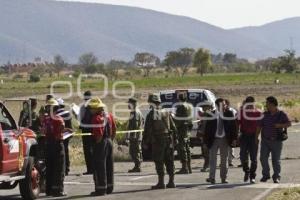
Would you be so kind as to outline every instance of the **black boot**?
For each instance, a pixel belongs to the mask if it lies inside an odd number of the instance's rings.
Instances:
[[[209,164],[210,163],[206,162],[206,159],[203,166],[203,168],[199,171],[204,172],[208,172],[209,170]]]
[[[169,175],[169,182],[166,187],[169,188],[176,188],[176,186],[174,182],[174,175]]]
[[[178,174],[189,174],[188,165],[187,167],[187,163],[188,162],[184,161],[182,163],[182,168],[177,172],[175,173]]]
[[[163,189],[167,188],[166,187],[164,183],[164,175],[159,175],[158,177],[158,181],[157,185],[151,187],[152,190]]]
[[[249,180],[249,173],[246,172],[244,175],[244,182],[248,182]]]
[[[192,173],[191,161],[190,159],[187,163],[188,169],[189,174],[193,174]]]
[[[140,173],[141,171],[141,165],[138,163],[136,163],[133,169],[129,170],[128,169],[128,173]]]

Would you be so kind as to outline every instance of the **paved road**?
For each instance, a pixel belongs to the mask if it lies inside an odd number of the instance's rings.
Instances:
[[[143,163],[143,173],[139,174],[129,174],[125,172],[133,165],[130,163],[116,163],[115,190],[113,195],[96,198],[88,196],[93,190],[92,176],[82,176],[78,174],[83,171],[82,167],[72,168],[73,173],[65,179],[65,189],[69,197],[55,199],[77,199],[88,200],[97,199],[124,200],[128,199],[132,200],[149,199],[169,200],[178,199],[204,199],[215,200],[220,199],[233,200],[237,199],[250,200],[260,200],[265,198],[273,190],[280,188],[284,188],[300,186],[300,136],[300,125],[295,125],[289,131],[289,140],[285,143],[282,161],[282,182],[278,185],[271,183],[258,183],[253,185],[242,183],[243,176],[242,169],[237,167],[229,169],[229,178],[230,184],[225,185],[219,184],[212,186],[205,183],[208,173],[200,173],[200,167],[203,161],[200,159],[193,160],[193,175],[180,175],[176,176],[176,182],[178,187],[174,189],[151,191],[149,188],[156,183],[157,179],[154,173],[154,167],[152,163]],[[20,199],[18,189],[13,190],[1,191],[0,196],[0,200],[15,200]],[[42,193],[41,199],[49,200],[55,198],[46,198]],[[259,166],[258,173],[258,179],[261,177],[260,173],[261,169]],[[239,164],[238,159],[235,159],[235,165]],[[176,165],[179,169],[180,164],[177,161]],[[239,154],[237,149],[236,154]]]

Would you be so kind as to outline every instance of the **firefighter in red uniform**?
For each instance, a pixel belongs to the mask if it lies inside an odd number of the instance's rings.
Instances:
[[[99,98],[93,98],[89,101],[88,105],[91,110],[93,114],[92,121],[92,133],[94,145],[93,150],[94,173],[95,191],[90,194],[93,196],[103,196],[107,194],[112,194],[114,185],[113,148],[113,140],[116,134],[116,125],[112,114],[105,112],[104,109],[106,107]]]
[[[46,107],[49,112],[45,118],[43,122],[43,131],[45,135],[46,139],[46,196],[53,196],[57,197],[66,196],[66,193],[64,193],[64,184],[63,186],[65,171],[65,154],[63,140],[63,132],[65,131],[65,127],[63,118],[57,115],[57,111],[59,108],[58,102],[54,99],[48,99]]]

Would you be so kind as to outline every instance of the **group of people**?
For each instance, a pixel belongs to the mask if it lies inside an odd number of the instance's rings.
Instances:
[[[62,98],[55,98],[51,95],[46,95],[46,103],[37,113],[37,99],[32,98],[28,101],[24,101],[22,110],[20,114],[19,122],[19,126],[23,127],[27,127],[36,132],[38,136],[39,150],[39,154],[44,153],[40,156],[45,158],[46,170],[46,185],[45,192],[47,196],[61,197],[67,195],[64,191],[64,178],[70,171],[69,148],[69,143],[70,137],[63,137],[67,133],[72,133],[72,115],[69,110],[65,109],[65,105]],[[85,156],[88,166],[88,170],[85,174],[93,174],[95,185],[95,191],[90,194],[94,196],[101,196],[113,193],[113,182],[114,178],[113,163],[113,140],[116,134],[116,124],[113,116],[105,111],[106,106],[98,97],[92,97],[92,92],[88,91],[84,94],[85,103],[81,107],[80,112],[77,118],[80,123],[80,128],[83,133],[89,133],[83,137],[83,144]]]
[[[228,165],[232,165],[232,156],[233,148],[240,146],[240,159],[244,174],[243,180],[254,184],[256,181],[257,161],[259,145],[259,138],[261,138],[261,146],[260,159],[262,167],[262,175],[261,182],[266,182],[272,178],[274,183],[280,183],[281,164],[280,161],[283,142],[287,137],[287,128],[291,126],[291,122],[285,112],[278,109],[278,100],[272,96],[266,98],[266,111],[260,111],[256,106],[255,98],[249,95],[243,102],[241,108],[237,111],[231,107],[229,101],[225,99],[219,98],[214,102],[203,102],[199,120],[198,133],[199,140],[202,140],[202,153],[204,157],[204,164],[201,170],[203,173],[209,171],[209,176],[206,181],[212,184],[216,183],[217,156],[220,151],[220,173],[221,183],[227,184]],[[128,172],[140,172],[141,160],[141,145],[146,149],[151,145],[152,149],[152,157],[155,163],[156,169],[158,176],[158,184],[151,188],[156,189],[165,188],[164,179],[164,166],[165,164],[169,178],[169,182],[166,186],[170,188],[175,187],[174,180],[174,174],[188,174],[192,173],[191,163],[190,140],[190,132],[193,126],[191,111],[192,106],[188,104],[185,94],[179,94],[175,115],[169,113],[161,107],[160,95],[153,94],[149,96],[150,111],[145,120],[143,140],[140,136],[130,139],[130,152],[136,166]],[[141,129],[143,123],[142,116],[136,107],[136,99],[129,100],[131,112],[128,130]],[[182,166],[180,170],[175,173],[174,168],[174,151],[177,150]],[[269,160],[271,154],[273,169],[274,172],[271,178]]]
[[[266,112],[261,112],[256,108],[254,97],[250,96],[245,99],[243,106],[237,112],[229,106],[229,102],[219,97],[215,102],[203,102],[201,111],[198,129],[198,136],[202,143],[202,151],[204,158],[204,165],[202,171],[209,171],[208,183],[216,184],[217,155],[220,151],[220,175],[222,184],[228,183],[227,175],[228,171],[228,158],[232,148],[240,146],[240,158],[244,173],[244,182],[255,183],[257,164],[257,158],[259,139],[261,134],[261,149],[260,158],[263,170],[261,182],[265,182],[271,178],[268,160],[271,153],[274,172],[272,176],[274,183],[279,183],[281,170],[280,159],[286,129],[292,124],[285,113],[278,109],[278,102],[276,98],[271,96],[266,99]],[[190,143],[190,133],[193,127],[192,106],[188,103],[186,93],[178,94],[178,104],[174,114],[162,108],[160,94],[149,94],[148,101],[150,110],[145,119],[138,107],[136,98],[129,98],[128,103],[130,114],[127,129],[129,133],[129,150],[135,166],[127,172],[134,173],[141,172],[142,154],[142,148],[151,149],[156,171],[158,178],[158,182],[152,189],[176,188],[174,178],[175,174],[192,174]],[[29,104],[25,105],[20,117],[19,125],[30,128],[36,132],[44,135],[46,166],[46,194],[50,196],[65,196],[63,181],[69,170],[70,164],[68,156],[68,147],[69,139],[64,139],[64,133],[72,131],[72,114],[64,108],[64,100],[56,99],[50,95],[46,96],[46,105],[40,109],[39,114],[35,111],[37,106],[37,99],[30,99]],[[106,112],[106,105],[98,98],[92,95],[91,91],[85,91],[84,96],[84,102],[79,113],[76,117],[80,124],[80,128],[83,134],[82,138],[84,154],[87,170],[84,174],[93,174],[95,185],[95,191],[90,194],[97,197],[113,193],[114,185],[113,141],[116,135],[116,123],[112,114]],[[179,171],[175,173],[174,156],[174,150],[177,150],[182,166]],[[165,167],[169,178],[168,184],[164,185]],[[144,129],[143,135],[140,131],[131,131]],[[32,112],[27,112],[29,107]]]
[[[244,182],[256,183],[257,158],[259,142],[259,137],[261,134],[261,144],[260,159],[262,167],[262,175],[261,182],[266,182],[271,178],[270,171],[269,162],[268,162],[270,154],[272,155],[272,163],[274,172],[272,178],[275,183],[279,183],[281,170],[280,158],[284,139],[283,135],[287,134],[286,129],[292,124],[286,113],[278,109],[278,100],[272,96],[266,98],[266,110],[263,112],[256,108],[255,98],[250,96],[245,99],[243,104],[239,111],[235,114],[228,106],[222,98],[216,100],[216,109],[212,111],[212,106],[210,105],[204,107],[206,120],[203,120],[200,130],[204,143],[204,147],[206,150],[206,162],[204,167],[209,167],[209,177],[206,181],[213,184],[216,182],[215,177],[217,154],[218,150],[220,150],[221,164],[220,174],[222,183],[228,183],[227,178],[228,169],[227,164],[228,150],[233,147],[240,146],[240,159],[244,174]]]
[[[37,99],[33,98],[23,102],[23,108],[20,114],[18,125],[21,127],[27,127],[34,131],[38,136],[37,140],[39,149],[38,153],[38,157],[46,160],[46,194],[53,196],[64,196],[63,185],[64,177],[70,172],[69,145],[70,138],[63,139],[64,132],[72,132],[72,115],[69,110],[65,109],[64,100],[61,98],[55,99],[53,95],[46,95],[46,105],[42,106],[38,112],[37,109]]]

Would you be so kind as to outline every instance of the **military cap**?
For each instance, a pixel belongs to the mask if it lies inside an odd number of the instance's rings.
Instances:
[[[161,99],[159,94],[149,94],[148,101],[150,103],[161,103]]]

